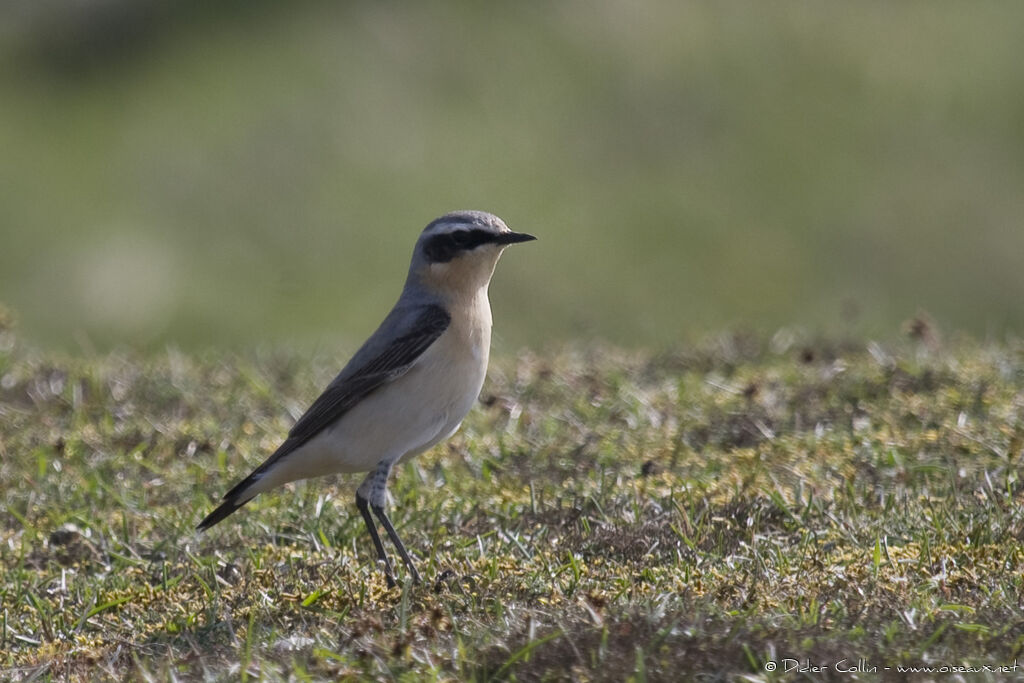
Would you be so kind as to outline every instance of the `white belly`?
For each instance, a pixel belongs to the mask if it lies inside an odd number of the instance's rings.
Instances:
[[[463,357],[454,363],[439,363],[432,356],[433,346],[409,372],[397,381],[371,394],[322,435],[331,451],[338,472],[356,472],[373,470],[381,460],[390,459],[397,461],[423,452],[454,433],[479,396],[486,370],[486,362]]]
[[[417,455],[452,435],[458,428],[479,395],[485,377],[489,353],[490,327],[488,314],[486,329],[467,330],[454,324],[423,354],[405,375],[370,394],[332,425],[277,463],[260,481],[259,490],[266,490],[294,480],[335,473],[363,472],[373,470],[383,460],[395,462]]]

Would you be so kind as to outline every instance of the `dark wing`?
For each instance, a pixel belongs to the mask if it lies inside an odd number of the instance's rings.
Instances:
[[[405,332],[401,333],[374,354],[373,347],[374,337],[354,356],[353,360],[316,400],[290,430],[288,437],[268,459],[224,496],[225,503],[200,524],[200,528],[207,528],[232,512],[249,499],[239,500],[247,488],[275,463],[300,447],[325,428],[332,424],[373,391],[405,374],[422,354],[450,325],[450,316],[440,305],[424,306],[411,324],[401,325]],[[381,330],[388,329],[390,320],[381,325]]]
[[[450,316],[441,306],[432,305],[425,308],[407,333],[398,337],[378,354],[348,375],[340,375],[311,406],[292,428],[284,445],[294,441],[293,449],[301,445],[339,418],[371,392],[405,374],[420,355],[446,330],[450,323]]]

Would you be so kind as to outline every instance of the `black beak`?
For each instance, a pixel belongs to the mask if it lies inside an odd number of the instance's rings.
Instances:
[[[505,232],[497,235],[494,241],[499,244],[506,245],[536,240],[537,238],[532,235],[524,233],[509,232]]]

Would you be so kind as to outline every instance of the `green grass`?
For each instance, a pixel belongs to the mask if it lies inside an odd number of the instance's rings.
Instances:
[[[329,349],[342,334],[361,342],[397,296],[416,234],[434,217],[458,207],[490,210],[541,241],[502,262],[493,291],[499,333],[516,345],[535,345],[592,333],[626,346],[666,346],[695,331],[725,329],[740,321],[773,329],[796,320],[821,328],[879,336],[921,307],[953,327],[980,335],[1024,330],[1024,229],[1024,64],[1020,48],[1024,6],[1019,0],[865,2],[782,0],[525,3],[209,2],[194,0],[74,2],[0,2],[0,292],[40,343],[73,349],[74,332],[84,331],[98,348],[245,345],[255,335],[271,344]]]
[[[204,536],[192,529],[225,490],[269,452],[342,359],[278,351],[231,355],[212,352],[57,356],[37,351],[6,328],[0,335],[0,568],[0,677],[13,679],[196,678],[324,680],[340,677],[409,680],[670,680],[682,676],[786,678],[765,665],[786,658],[832,668],[842,660],[874,666],[1012,666],[1024,643],[1021,459],[1024,442],[1024,344],[902,339],[884,344],[780,334],[769,340],[734,333],[658,354],[586,345],[495,358],[481,401],[454,439],[395,472],[392,517],[419,562],[426,584],[387,591],[352,499],[356,478],[317,480],[262,497]]]

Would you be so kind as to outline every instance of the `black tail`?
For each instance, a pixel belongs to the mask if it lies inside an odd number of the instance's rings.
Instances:
[[[240,482],[225,495],[222,503],[198,524],[197,529],[202,531],[216,524],[250,501],[254,496],[241,497],[243,492],[260,478],[260,470],[257,470]]]
[[[201,521],[197,526],[197,530],[203,531],[218,523],[247,503],[248,500],[237,502],[233,500],[226,500]]]
[[[218,523],[244,505],[256,495],[251,494],[243,498],[243,493],[252,485],[262,477],[265,472],[278,456],[278,452],[283,451],[284,445],[275,454],[224,495],[222,503],[198,524],[197,530],[204,530]],[[290,442],[286,441],[285,446]]]

